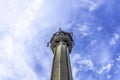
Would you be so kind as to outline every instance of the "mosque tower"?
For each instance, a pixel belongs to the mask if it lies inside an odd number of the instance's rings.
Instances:
[[[51,79],[49,80],[73,80],[71,67],[69,54],[70,54],[72,48],[74,43],[72,36],[72,33],[66,32],[60,29],[59,30],[59,31],[53,34],[53,35],[50,41],[50,46],[54,55],[53,64],[52,64]]]

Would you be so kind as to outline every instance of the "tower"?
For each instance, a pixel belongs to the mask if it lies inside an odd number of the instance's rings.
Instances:
[[[53,34],[53,35],[50,41],[52,51],[54,55],[53,63],[52,67],[51,76],[51,80],[73,80],[72,76],[72,72],[71,67],[69,54],[70,54],[72,47],[74,43],[73,39],[72,38],[72,33],[66,32],[60,29],[59,30],[59,31]]]

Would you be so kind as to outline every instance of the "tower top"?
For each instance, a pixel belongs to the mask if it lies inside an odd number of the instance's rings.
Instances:
[[[50,41],[52,51],[54,52],[55,49],[60,43],[61,42],[68,47],[70,53],[72,48],[72,47],[74,43],[72,36],[73,34],[72,33],[61,30],[61,28],[58,29],[60,30],[53,34],[53,35]]]

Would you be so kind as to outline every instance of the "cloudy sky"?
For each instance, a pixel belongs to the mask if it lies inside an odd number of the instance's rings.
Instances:
[[[53,56],[52,52],[50,48],[46,46],[54,32],[58,31],[59,27],[66,31],[73,32],[74,34],[73,39],[74,37],[75,44],[70,55],[73,75],[74,80],[119,80],[120,78],[120,21],[120,9],[119,0],[0,0],[0,80],[50,80],[50,76],[51,72]]]

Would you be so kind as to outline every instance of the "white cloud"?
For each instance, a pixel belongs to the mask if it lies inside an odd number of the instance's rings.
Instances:
[[[76,76],[78,71],[80,70],[75,66],[75,65],[78,60],[79,62],[80,56],[78,53],[74,55],[71,55],[71,59],[72,69],[73,79],[77,80]]]
[[[90,30],[89,26],[87,24],[81,25],[78,24],[77,27],[79,27],[75,29],[78,30],[81,35],[86,36],[90,34],[91,33]]]
[[[108,48],[103,44],[99,44],[97,48],[96,46],[93,51],[92,49],[91,52],[89,51],[90,56],[89,57],[87,53],[86,57],[82,56],[82,54],[77,53],[72,55],[72,58],[71,58],[73,66],[72,66],[74,74],[78,74],[76,75],[74,75],[75,80],[76,78],[80,79],[80,77],[84,77],[85,75],[84,73],[84,76],[80,75],[78,77],[79,72],[83,72],[82,71],[86,73],[89,73],[87,72],[91,71],[91,74],[95,74],[94,73],[99,76],[104,75],[105,75],[107,72],[108,74],[111,69],[113,64],[111,63],[113,62],[111,58],[111,53],[109,49],[110,48]],[[86,54],[85,52],[84,54]],[[89,76],[91,76],[90,74]],[[92,79],[94,79],[93,77]],[[76,65],[78,66],[75,66]],[[96,74],[97,73],[99,74]]]
[[[92,40],[90,44],[93,45],[98,42],[96,41],[98,40]]]
[[[119,58],[116,58],[117,61],[120,61],[120,56],[117,57]]]
[[[50,36],[49,32],[50,33],[52,33],[53,30],[54,32],[57,27],[57,30],[59,26],[56,27],[56,24],[57,24],[61,21],[62,22],[58,25],[64,25],[60,27],[66,29],[70,27],[70,26],[67,25],[66,24],[66,20],[68,19],[69,15],[68,16],[69,11],[68,9],[67,11],[62,14],[62,8],[60,8],[56,5],[60,5],[61,3],[61,1],[55,2],[54,3],[46,1],[40,0],[25,0],[27,1],[21,0],[9,0],[5,1],[1,0],[0,3],[0,44],[1,42],[0,49],[0,80],[12,79],[13,80],[40,80],[48,80],[50,77],[51,69],[50,67],[52,63],[52,58],[53,54],[50,54],[50,48],[46,47],[46,45],[49,40],[47,42],[47,40]],[[67,6],[64,4],[62,7],[66,8],[67,7],[67,10],[69,7],[69,5]],[[38,69],[34,70],[37,66],[41,66],[37,68],[40,68],[42,68],[40,70]],[[45,13],[47,14],[42,14],[41,12]],[[62,5],[64,2],[65,1],[62,1]],[[37,21],[39,24],[36,25]],[[64,28],[65,24],[67,27],[65,27]],[[44,5],[48,4],[47,6]],[[54,8],[58,7],[57,8],[57,9]],[[54,13],[53,14],[53,15],[50,14]],[[47,35],[48,37],[45,36]]]
[[[107,79],[110,79],[111,77],[111,75],[107,75]]]
[[[114,32],[112,39],[111,37],[110,44],[111,46],[116,44],[116,43],[119,38],[119,34],[115,33]]]
[[[30,56],[27,52],[27,45],[26,47],[25,42],[31,40],[34,35],[34,33],[32,33],[34,30],[34,28],[30,27],[31,21],[34,20],[34,15],[35,17],[36,12],[39,8],[41,3],[41,0],[28,1],[28,0],[26,1],[22,0],[24,1],[18,0],[19,1],[14,0],[2,1],[4,0],[0,1],[0,10],[3,10],[1,11],[0,12],[0,30],[1,34],[0,41],[1,42],[0,49],[0,80],[6,80],[10,79],[15,80],[31,80],[31,79],[35,80],[39,80],[37,75],[36,74],[34,70],[29,63],[31,62],[32,58],[30,58]]]
[[[77,0],[75,4],[75,7],[87,8],[89,11],[92,11],[96,9],[102,4],[103,0]],[[80,4],[82,5],[79,5]]]
[[[77,73],[80,71],[86,71],[87,72],[89,70],[94,70],[94,65],[92,61],[88,58],[82,58],[79,53],[75,53],[77,54],[72,55],[71,59],[72,65],[73,78],[76,80],[80,79],[81,78],[77,76]],[[77,64],[79,66],[74,66]]]
[[[100,26],[96,29],[99,31],[100,31],[104,28]]]
[[[87,25],[81,25],[79,28],[80,31],[88,30],[89,28],[88,29]]]
[[[91,0],[80,0],[87,3],[90,5],[89,10],[92,11],[96,8],[97,4],[96,4]]]
[[[84,59],[80,61],[77,63],[81,66],[79,66],[80,70],[85,70],[85,71],[89,70],[93,70],[94,68],[93,62],[91,60],[87,59]]]
[[[97,72],[100,74],[102,74],[103,72],[107,72],[106,73],[110,71],[112,66],[112,64],[108,64],[104,66]]]

